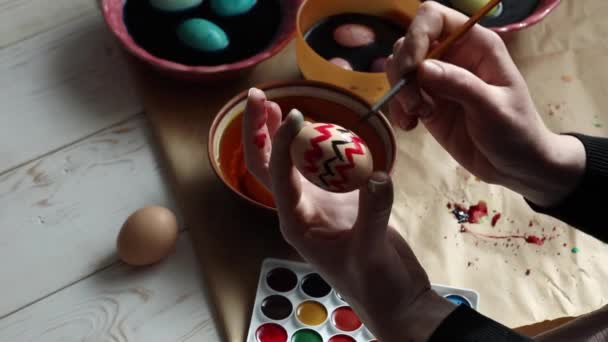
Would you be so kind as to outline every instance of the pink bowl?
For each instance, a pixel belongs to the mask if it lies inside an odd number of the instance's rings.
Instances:
[[[127,51],[150,66],[165,74],[180,79],[203,82],[234,78],[252,68],[256,65],[280,52],[293,38],[295,31],[296,14],[302,0],[285,0],[281,1],[282,20],[277,34],[273,42],[268,48],[253,56],[243,60],[228,64],[213,66],[189,66],[153,56],[137,44],[130,36],[123,20],[123,9],[125,0],[100,0],[100,5],[106,24]],[[143,1],[141,0],[129,0],[133,1]]]
[[[560,4],[561,0],[541,0],[536,10],[529,16],[525,19],[519,22],[504,26],[498,27],[491,27],[490,29],[502,35],[508,33],[520,30],[538,23],[542,20],[552,11]]]

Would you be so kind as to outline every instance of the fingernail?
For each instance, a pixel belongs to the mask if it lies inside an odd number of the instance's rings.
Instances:
[[[298,110],[296,109],[292,109],[289,113],[285,120],[287,125],[289,125],[290,130],[295,134],[300,131],[304,123],[304,117],[302,113]]]
[[[423,67],[426,72],[434,76],[440,76],[443,72],[443,68],[436,62],[431,60],[427,60],[423,62]]]
[[[368,184],[368,188],[371,193],[375,193],[376,192],[383,186],[387,184],[390,178],[389,177],[386,173],[382,172],[374,172],[370,178]]]
[[[253,93],[260,92],[261,92],[261,90],[257,88],[253,87],[251,88],[250,88],[248,92],[248,96],[251,96],[255,94]]]

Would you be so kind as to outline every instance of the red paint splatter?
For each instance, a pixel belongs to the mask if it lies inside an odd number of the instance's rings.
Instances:
[[[474,205],[470,207],[468,211],[469,217],[468,223],[479,223],[479,220],[484,217],[488,215],[488,212],[487,205],[484,201],[480,201],[477,205]]]
[[[498,213],[496,214],[492,217],[491,224],[492,227],[495,227],[497,223],[500,219],[502,214]]]
[[[261,134],[256,135],[253,140],[253,144],[254,144],[259,148],[257,149],[262,149],[265,147],[267,136],[265,133],[261,133]]]
[[[545,239],[546,238],[542,238],[542,240],[540,237],[533,235],[529,235],[531,236],[527,236],[525,239],[527,243],[535,244],[540,246],[544,245]]]
[[[462,233],[470,233],[477,237],[483,238],[496,239],[507,239],[507,241],[511,241],[511,239],[522,239],[530,244],[535,244],[540,246],[544,245],[545,239],[534,235],[511,235],[501,236],[481,233],[473,231],[461,224],[460,231]],[[504,245],[508,247],[508,243]]]

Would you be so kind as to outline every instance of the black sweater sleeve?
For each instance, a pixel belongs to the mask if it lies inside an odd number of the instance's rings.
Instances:
[[[575,227],[580,230],[605,242],[608,242],[608,224],[606,219],[608,215],[605,204],[605,197],[608,192],[608,139],[588,136],[579,134],[571,134],[582,142],[585,148],[586,154],[586,166],[585,173],[579,185],[563,202],[556,206],[551,208],[542,208],[528,202],[535,211],[552,216]]]
[[[571,134],[583,143],[586,153],[586,166],[585,173],[578,186],[563,202],[553,208],[542,208],[528,202],[535,211],[555,217],[603,241],[608,243],[608,224],[604,221],[608,217],[603,198],[608,192],[608,139],[576,134]],[[532,341],[531,339],[518,334],[512,330],[488,318],[465,306],[461,305],[442,322],[431,338],[430,342],[452,341],[459,342],[469,342],[486,341],[507,342]]]
[[[457,309],[450,314],[441,324],[431,337],[430,342],[441,342],[445,341],[456,342],[484,342],[488,341],[497,342],[521,342],[532,341],[532,339],[519,334],[508,328],[482,315],[465,305],[460,305]]]

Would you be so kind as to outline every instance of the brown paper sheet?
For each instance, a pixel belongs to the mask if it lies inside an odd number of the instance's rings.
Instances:
[[[399,156],[395,174],[396,202],[393,219],[414,250],[434,282],[475,289],[481,296],[481,312],[509,326],[519,326],[564,316],[576,316],[607,304],[608,287],[603,286],[608,278],[608,246],[553,219],[536,214],[530,210],[521,197],[505,189],[479,182],[456,164],[433,140],[423,127],[411,133],[398,132]],[[134,68],[139,90],[159,144],[160,155],[166,162],[167,172],[201,264],[210,297],[215,306],[219,326],[226,341],[242,342],[248,326],[260,262],[265,257],[298,257],[281,239],[275,220],[246,205],[228,192],[212,172],[206,156],[206,141],[211,120],[219,108],[236,93],[262,81],[299,78],[292,45],[286,51],[257,67],[252,74],[238,81],[219,86],[202,87],[167,80],[138,66]],[[608,70],[603,66],[608,50],[608,2],[601,0],[566,0],[548,20],[515,36],[510,43],[511,50],[527,80],[539,110],[549,126],[557,131],[577,131],[594,134],[608,133],[608,86]],[[504,215],[494,230],[488,223],[473,226],[477,231],[501,234],[530,233],[554,237],[543,246],[530,245],[518,240],[486,240],[462,233],[445,204],[464,200],[468,205],[484,199],[491,209]],[[577,255],[569,251],[576,246],[581,250]]]

